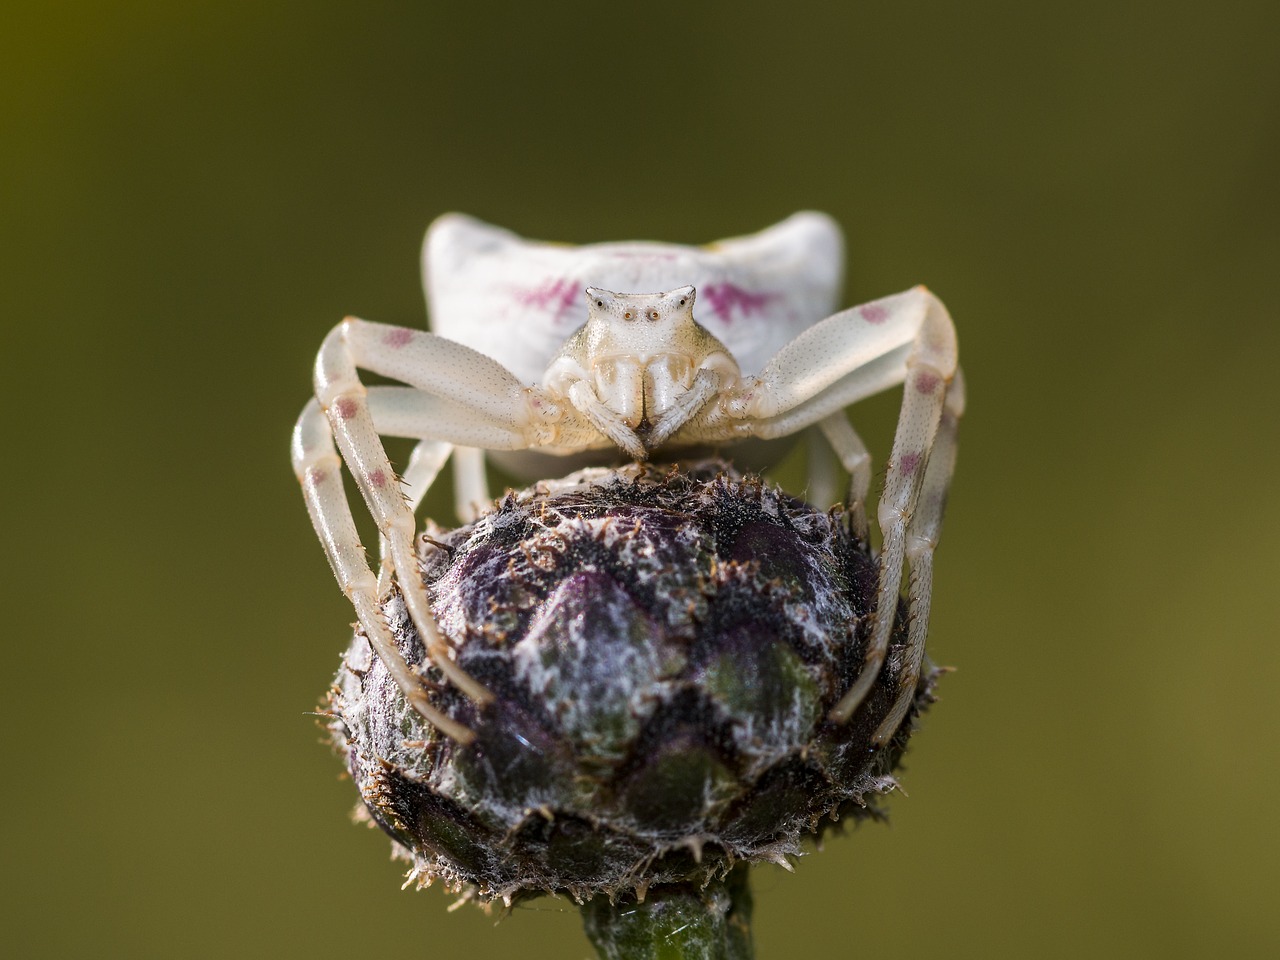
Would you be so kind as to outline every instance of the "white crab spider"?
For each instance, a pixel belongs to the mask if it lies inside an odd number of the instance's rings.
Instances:
[[[414,551],[415,509],[452,452],[462,505],[486,501],[482,451],[531,451],[559,455],[621,450],[637,460],[753,438],[774,439],[816,424],[851,478],[849,500],[854,520],[865,534],[865,503],[871,480],[871,457],[842,411],[857,400],[904,382],[902,409],[877,514],[883,540],[876,610],[896,612],[904,562],[911,567],[908,594],[911,617],[896,703],[875,734],[877,744],[892,736],[910,708],[923,661],[936,544],[955,456],[956,428],[964,403],[955,332],[943,303],[922,287],[833,314],[844,255],[839,228],[825,215],[802,212],[761,233],[701,247],[651,243],[612,243],[576,247],[534,242],[458,214],[444,216],[431,225],[424,248],[424,276],[434,333],[347,318],[324,339],[315,367],[315,397],[303,410],[293,434],[292,459],[317,533],[372,645],[412,705],[444,734],[466,743],[472,733],[432,707],[419,675],[403,660],[379,611],[394,574],[430,658],[451,682],[480,702],[492,695],[454,663],[452,645],[436,625]],[[859,675],[831,715],[847,721],[872,686],[886,657],[894,617],[876,616]],[[365,557],[341,481],[345,461],[382,533],[382,578],[375,576]],[[396,478],[379,435],[419,438],[403,478]],[[502,459],[508,470],[547,470],[546,456],[525,452],[525,462]],[[356,372],[362,367],[406,385],[364,387]]]

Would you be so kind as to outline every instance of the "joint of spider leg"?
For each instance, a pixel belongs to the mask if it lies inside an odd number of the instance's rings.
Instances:
[[[366,570],[355,575],[346,583],[340,585],[344,593],[349,599],[353,599],[356,595],[376,592],[376,577],[371,570]],[[363,546],[359,547],[363,552]]]
[[[915,564],[917,560],[923,556],[931,555],[935,551],[937,544],[936,539],[915,534],[908,537],[905,554],[909,562]]]
[[[526,387],[524,391],[526,402],[535,420],[548,424],[559,422],[563,418],[564,409],[547,395],[545,391],[536,387]]]
[[[911,381],[916,391],[922,394],[930,394],[946,386],[951,382],[952,378],[928,360],[908,360],[911,370]]]
[[[392,533],[398,532],[406,535],[411,539],[416,531],[416,523],[412,514],[406,510],[389,513],[378,522],[379,532],[386,537],[390,537]]]
[[[537,387],[527,387],[524,392],[526,403],[530,418],[530,434],[529,439],[531,446],[554,446],[559,442],[561,430],[560,425],[564,419],[565,409],[550,398],[545,390]]]
[[[328,409],[336,399],[345,394],[362,398],[368,391],[355,373],[345,343],[327,338],[318,357],[314,375],[315,396],[323,408]]]
[[[911,511],[885,502],[882,500],[877,509],[877,519],[882,530],[886,530],[890,525],[899,522],[905,525],[910,520]]]
[[[717,401],[719,410],[732,419],[738,420],[759,419],[759,408],[763,400],[761,384],[753,377],[745,377],[739,381],[737,388]]]

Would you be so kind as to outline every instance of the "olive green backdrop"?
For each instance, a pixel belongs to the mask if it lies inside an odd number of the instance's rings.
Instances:
[[[587,957],[573,905],[540,900],[499,923],[437,891],[404,894],[385,839],[348,821],[356,796],[308,715],[338,662],[351,618],[307,522],[285,450],[320,338],[345,313],[417,325],[424,321],[416,263],[423,228],[439,213],[457,208],[543,238],[704,240],[759,228],[803,207],[829,210],[849,231],[848,304],[928,282],[957,318],[971,399],[939,565],[931,650],[958,668],[914,744],[890,826],[865,826],[801,862],[795,877],[769,867],[755,875],[760,957],[1264,957],[1280,953],[1277,713],[1280,469],[1275,414],[1280,258],[1280,8],[1274,3],[595,3],[570,4],[46,3],[0,14],[0,141],[5,589],[2,928],[7,951],[18,957]],[[898,400],[887,396],[855,415],[883,465]],[[446,515],[445,485],[428,508]]]

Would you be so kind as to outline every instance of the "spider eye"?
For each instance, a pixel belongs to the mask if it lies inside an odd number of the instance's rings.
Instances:
[[[625,320],[631,320],[633,317],[633,313],[630,311],[626,311],[623,316]]]
[[[687,303],[687,298],[681,298],[679,301],[679,306],[685,306]]]
[[[656,322],[659,318],[659,313],[655,310],[651,310],[648,315],[649,319]]]
[[[598,309],[599,308],[603,308],[604,304],[602,300],[598,299],[594,302]]]

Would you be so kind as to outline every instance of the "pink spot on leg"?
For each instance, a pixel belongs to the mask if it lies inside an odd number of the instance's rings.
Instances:
[[[880,325],[887,320],[889,315],[887,308],[877,304],[868,304],[859,308],[859,315],[867,322],[874,325]]]
[[[324,483],[328,476],[327,472],[323,469],[313,469],[309,471],[308,480],[313,487],[319,487]]]
[[[400,349],[407,345],[413,338],[413,331],[407,328],[400,327],[396,327],[386,333],[383,340],[386,345],[394,349]]]
[[[355,416],[358,409],[358,404],[354,398],[345,396],[338,399],[332,408],[336,417],[341,420],[348,420]]]
[[[387,484],[387,478],[385,472],[380,469],[375,469],[369,473],[369,481],[372,486],[379,489],[385,488]]]
[[[941,381],[939,377],[931,373],[923,372],[916,375],[914,379],[914,386],[917,391],[922,394],[931,394],[937,389]]]
[[[777,299],[779,294],[771,292],[754,292],[732,283],[707,284],[698,290],[698,296],[716,316],[726,323],[732,321],[732,314],[736,309],[743,319],[764,312],[770,303]]]
[[[907,453],[901,457],[898,464],[899,468],[904,475],[909,476],[913,474],[919,465],[921,458],[920,454],[916,453]]]

